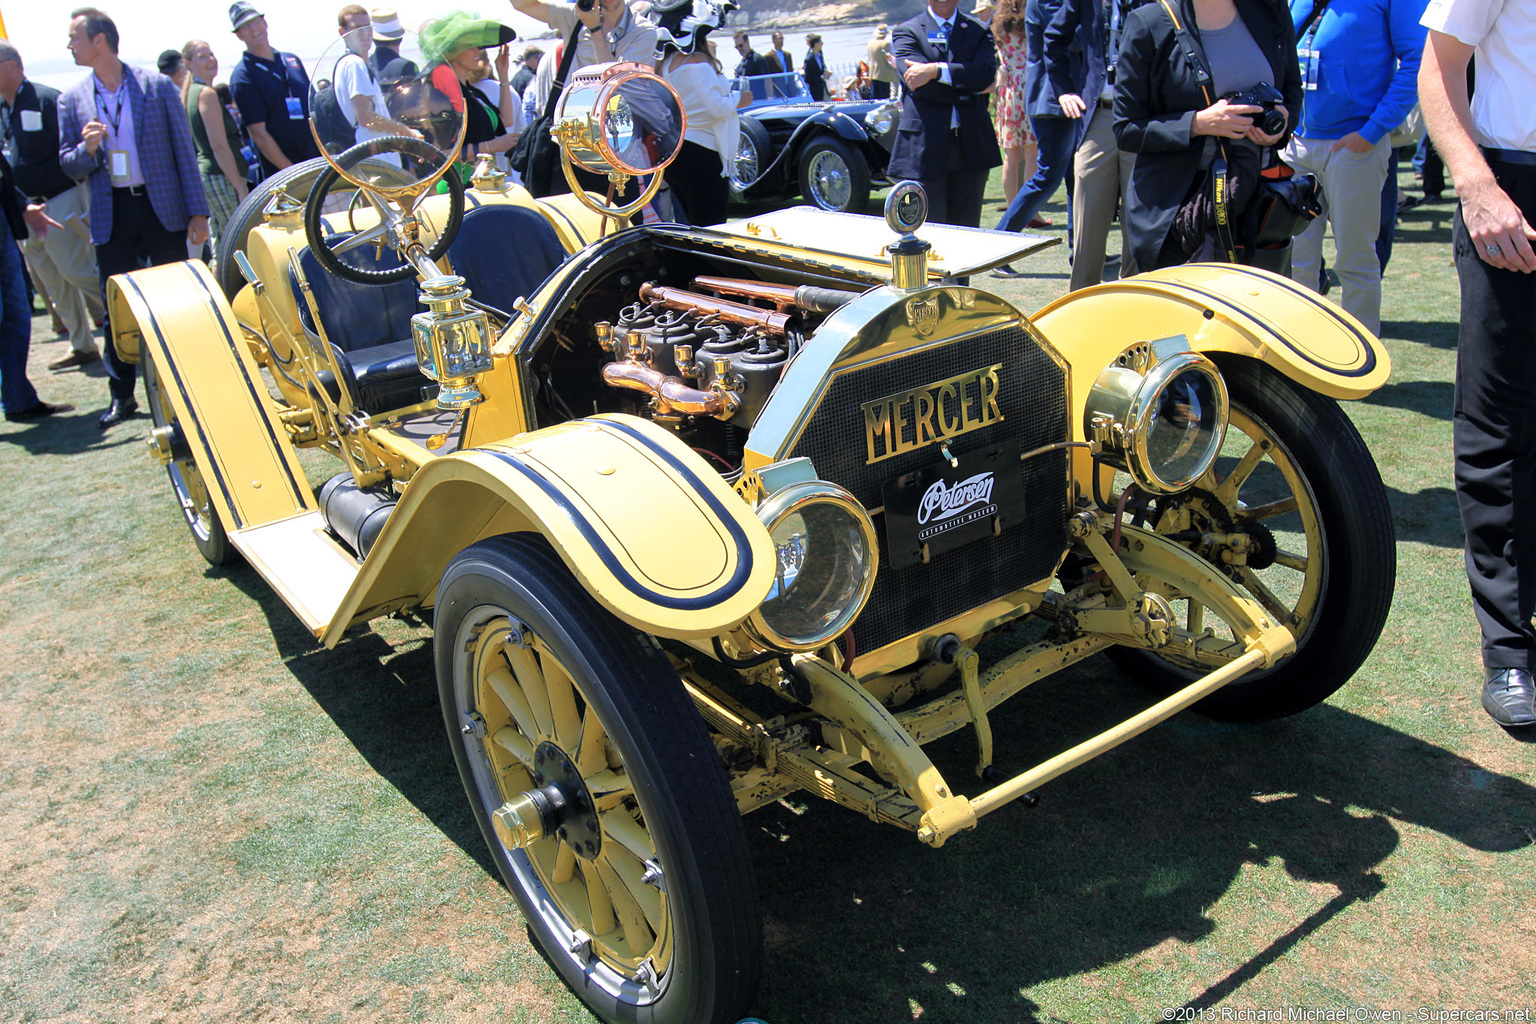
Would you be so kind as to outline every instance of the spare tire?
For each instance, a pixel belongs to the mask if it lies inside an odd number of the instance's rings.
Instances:
[[[284,168],[252,188],[232,213],[219,238],[215,258],[214,277],[230,302],[246,283],[233,262],[233,254],[244,248],[250,230],[263,222],[263,212],[274,194],[281,189],[301,204],[306,201],[314,181],[328,165],[323,158],[313,158]]]

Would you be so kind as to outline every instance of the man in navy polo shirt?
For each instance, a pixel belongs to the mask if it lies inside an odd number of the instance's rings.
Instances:
[[[246,45],[246,51],[230,77],[230,88],[248,134],[259,155],[264,178],[291,164],[320,155],[309,127],[309,79],[300,59],[293,54],[275,51],[268,41],[266,18],[247,0],[238,0],[228,8],[235,35]]]

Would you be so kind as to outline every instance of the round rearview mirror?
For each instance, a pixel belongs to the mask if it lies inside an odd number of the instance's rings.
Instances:
[[[457,73],[446,60],[423,55],[415,34],[407,32],[402,40],[384,43],[400,55],[385,62],[378,62],[372,25],[362,25],[345,32],[320,59],[310,93],[310,127],[323,155],[348,182],[388,198],[400,200],[425,193],[453,164],[462,146],[466,123],[465,98]]]
[[[566,157],[588,171],[633,176],[653,174],[665,168],[679,153],[688,121],[675,91],[644,64],[625,62],[585,67],[574,73],[556,108],[553,132],[562,144]]]

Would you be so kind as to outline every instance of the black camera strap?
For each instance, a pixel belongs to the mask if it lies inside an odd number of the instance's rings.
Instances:
[[[1218,243],[1228,263],[1237,263],[1236,250],[1231,228],[1229,207],[1230,187],[1226,145],[1223,139],[1214,136],[1218,151],[1210,167],[1211,195]],[[1176,37],[1185,52],[1188,62],[1193,69],[1207,106],[1213,105],[1215,101],[1212,89],[1213,78],[1208,69],[1202,47],[1178,16],[1170,0],[1158,0],[1173,24]],[[1325,5],[1329,0],[1318,0]]]
[[[1330,4],[1331,0],[1316,0],[1312,10],[1298,27],[1294,37],[1298,40],[1305,38],[1309,30],[1322,15]]]
[[[552,119],[565,85],[565,81],[573,62],[579,34],[583,25],[578,19],[578,23],[573,29],[566,43],[556,77],[553,82],[546,104],[544,119]]]

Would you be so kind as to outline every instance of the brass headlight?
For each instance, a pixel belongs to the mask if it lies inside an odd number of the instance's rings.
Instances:
[[[875,580],[878,552],[876,532],[866,510],[848,491],[827,481],[811,480],[793,484],[767,497],[756,513],[770,534],[777,556],[776,578],[766,600],[745,622],[749,633],[766,647],[789,652],[816,651],[847,630],[866,604]]]
[[[1228,416],[1228,396],[1220,372],[1210,360],[1189,350],[1162,357],[1145,374],[1118,362],[1105,369],[1094,383],[1085,414],[1086,435],[1102,444],[1106,461],[1127,471],[1143,489],[1156,493],[1175,493],[1188,487],[1208,470],[1222,447]]]

